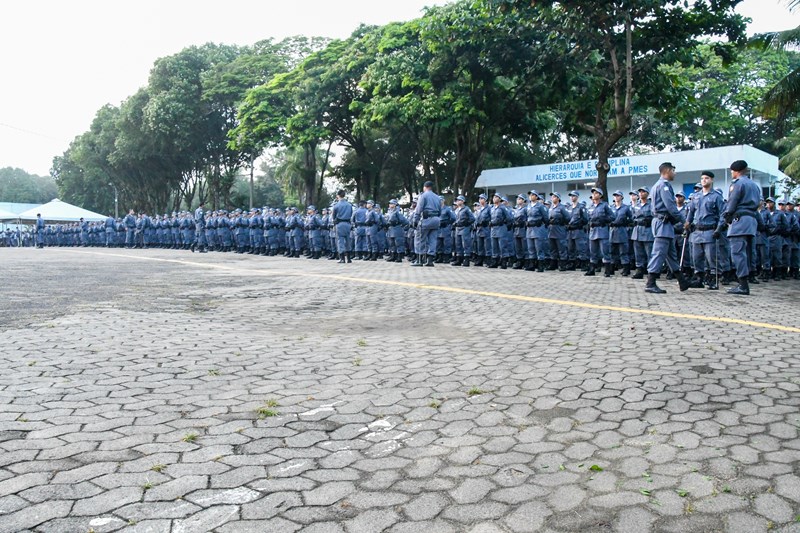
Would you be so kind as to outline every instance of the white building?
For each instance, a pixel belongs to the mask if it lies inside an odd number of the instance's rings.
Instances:
[[[683,191],[687,197],[699,181],[701,171],[712,171],[715,176],[715,188],[720,188],[726,198],[730,184],[730,164],[736,160],[746,160],[751,168],[750,177],[761,185],[763,197],[772,196],[782,193],[779,182],[786,176],[779,170],[777,157],[748,145],[739,145],[689,151],[661,153],[614,158],[609,161],[610,167],[605,193],[609,196],[616,190],[622,190],[627,201],[627,193],[644,186],[649,189],[659,178],[658,166],[664,162],[670,162],[677,168],[673,187],[676,192]],[[549,164],[486,170],[482,172],[476,183],[476,189],[482,189],[486,194],[498,192],[507,196],[514,203],[513,196],[534,189],[548,198],[551,192],[558,192],[564,201],[568,201],[566,194],[573,190],[578,190],[582,199],[587,200],[597,177],[596,160],[584,160]]]

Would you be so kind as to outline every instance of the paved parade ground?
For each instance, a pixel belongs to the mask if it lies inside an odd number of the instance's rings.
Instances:
[[[360,262],[342,266],[334,261],[161,250],[1,249],[0,361],[0,531],[95,532],[452,532],[721,532],[800,531],[800,282],[789,281],[752,286],[749,298],[698,289],[680,294],[675,283],[661,279],[667,295],[644,294],[642,281],[582,277],[582,273],[503,271],[461,267],[409,268],[408,263]]]

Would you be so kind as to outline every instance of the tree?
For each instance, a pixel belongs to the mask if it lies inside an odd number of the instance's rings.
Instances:
[[[744,37],[744,19],[732,11],[740,0],[696,0],[690,4],[680,0],[617,0],[610,2],[597,2],[593,0],[543,0],[532,4],[522,0],[499,2],[499,7],[526,13],[548,29],[547,48],[543,51],[560,56],[559,74],[566,82],[565,91],[552,105],[562,112],[569,132],[584,131],[593,136],[597,158],[597,185],[605,190],[609,168],[608,159],[615,146],[630,132],[637,109],[673,109],[675,95],[670,86],[671,80],[661,72],[661,65],[690,64],[693,59],[692,54],[702,36],[720,36],[728,40],[716,42],[714,51],[724,57],[731,54],[731,44],[740,44]]]
[[[51,177],[41,176],[30,174],[19,168],[6,167],[0,169],[0,198],[3,202],[24,203],[45,203],[57,197],[58,191],[55,183]]]

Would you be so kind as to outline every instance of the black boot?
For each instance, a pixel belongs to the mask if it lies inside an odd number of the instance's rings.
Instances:
[[[613,276],[613,265],[610,263],[606,263],[605,266],[604,277],[608,278]]]
[[[196,249],[196,243],[192,243],[190,249],[192,253],[194,253]]]
[[[756,274],[755,272],[751,272],[748,277],[748,279],[749,283],[754,284],[759,284],[759,282],[756,276]]]
[[[689,285],[690,288],[704,288],[704,275],[700,272],[696,272],[690,280]]]
[[[750,294],[749,290],[748,277],[743,277],[738,279],[739,286],[732,288],[727,291],[729,294],[742,295],[748,295]]]
[[[456,257],[451,263],[452,266],[461,266],[463,262],[464,258],[461,256],[456,256]]]
[[[666,293],[666,291],[658,287],[656,283],[656,274],[648,273],[647,284],[646,282],[645,292],[650,293],[658,294],[662,294]]]
[[[675,271],[674,276],[677,280],[679,285],[679,289],[682,293],[688,290],[690,285],[688,280],[681,271]]]
[[[426,255],[424,254],[419,254],[417,260],[414,261],[416,262],[412,262],[411,266],[416,267],[420,267],[424,265],[426,261]]]
[[[509,258],[504,258],[506,257],[500,259],[500,268],[504,270],[508,268],[509,260]]]
[[[488,260],[487,267],[491,269],[498,268],[499,264],[499,260],[497,258],[491,257]]]
[[[483,264],[484,256],[476,256],[475,265],[473,266],[479,267],[483,266]]]
[[[644,279],[644,268],[642,267],[637,267],[636,271],[632,277],[632,279]]]
[[[427,258],[427,260],[424,266],[429,267],[433,267],[435,266],[434,261],[434,256],[430,255],[428,255]]]
[[[584,274],[584,276],[595,276],[596,271],[595,270],[595,265],[594,263],[590,263],[587,270]]]
[[[719,289],[716,278],[717,277],[716,273],[707,272],[705,276],[705,285],[708,290],[717,290]]]
[[[765,283],[770,281],[769,280],[769,270],[767,269],[762,269],[760,276],[760,281]]]
[[[544,261],[538,260],[537,259],[536,264],[537,264],[536,271],[540,273],[544,272]]]
[[[470,258],[468,257],[464,257],[462,263],[461,261],[460,266],[465,267],[469,267],[470,265]]]
[[[535,260],[532,259],[528,259],[525,263],[524,270],[527,271],[536,271]]]
[[[558,271],[564,272],[568,270],[568,262],[563,260],[559,260],[557,263],[558,267]]]
[[[518,270],[522,269],[524,265],[522,259],[517,259],[514,263],[511,269]]]

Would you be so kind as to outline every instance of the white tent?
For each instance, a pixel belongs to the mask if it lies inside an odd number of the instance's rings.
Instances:
[[[0,209],[0,221],[13,220],[17,220],[19,216],[11,212]]]
[[[41,214],[46,223],[67,222],[77,222],[82,218],[87,221],[103,221],[108,217],[84,209],[62,201],[57,198],[47,203],[23,212],[13,217],[23,222],[34,222],[37,218],[37,214]]]

